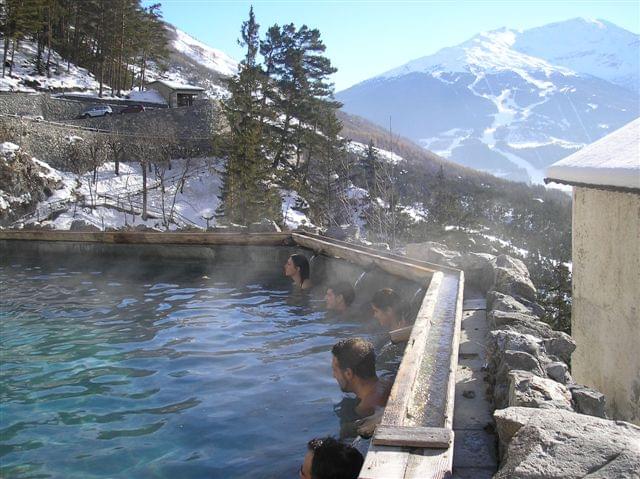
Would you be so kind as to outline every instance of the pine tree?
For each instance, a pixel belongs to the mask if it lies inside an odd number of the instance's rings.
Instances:
[[[230,130],[226,144],[227,150],[226,166],[221,191],[221,204],[217,213],[227,221],[246,225],[266,217],[280,220],[280,200],[271,175],[265,146],[265,132],[262,121],[265,116],[261,94],[261,87],[265,80],[257,56],[259,49],[258,25],[251,6],[248,20],[242,24],[240,45],[246,47],[246,54],[240,65],[240,73],[229,81],[230,98],[223,106]]]

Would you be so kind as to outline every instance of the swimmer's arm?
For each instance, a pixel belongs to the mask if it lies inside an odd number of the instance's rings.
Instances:
[[[409,340],[413,326],[408,326],[403,328],[397,329],[389,332],[390,338],[393,343],[405,342]]]
[[[367,401],[362,401],[356,406],[355,410],[356,414],[361,417],[364,417],[372,415],[375,411],[375,405],[371,404]]]
[[[358,434],[364,437],[371,437],[373,434],[377,425],[381,422],[384,411],[384,407],[377,407],[372,415],[356,421],[355,422],[357,429]]]

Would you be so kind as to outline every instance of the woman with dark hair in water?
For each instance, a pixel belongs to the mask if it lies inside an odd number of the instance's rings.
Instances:
[[[292,279],[293,284],[303,290],[311,288],[312,284],[310,278],[310,267],[307,258],[301,254],[293,254],[288,259],[284,266],[284,274]]]

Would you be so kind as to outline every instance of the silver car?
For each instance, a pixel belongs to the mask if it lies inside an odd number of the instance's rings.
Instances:
[[[96,105],[91,107],[84,111],[80,116],[80,118],[98,117],[111,115],[113,113],[112,108],[108,105]]]

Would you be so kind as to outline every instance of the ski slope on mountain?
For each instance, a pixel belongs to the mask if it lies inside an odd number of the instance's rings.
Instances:
[[[636,85],[639,72],[640,44],[639,36],[606,22],[575,19],[520,32],[505,28],[478,34],[463,43],[415,60],[336,94],[346,112],[359,115],[380,125],[387,125],[391,116],[394,130],[447,159],[512,180],[542,183],[545,167],[591,143],[640,115],[640,97]]]

